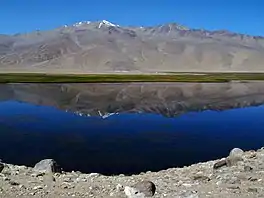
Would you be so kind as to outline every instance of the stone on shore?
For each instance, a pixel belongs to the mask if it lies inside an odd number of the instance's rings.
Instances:
[[[242,160],[244,153],[245,152],[241,149],[239,148],[235,148],[231,150],[229,156],[229,157],[236,158],[241,158]]]
[[[51,159],[45,159],[43,160],[42,160],[35,165],[33,170],[38,172],[53,173],[60,173],[61,171],[61,169],[55,160]]]
[[[240,161],[244,161],[243,160],[244,151],[242,149],[238,148],[235,148],[231,150],[229,155],[226,160],[227,164],[227,166],[233,166],[238,165],[236,164]]]
[[[124,190],[125,194],[127,197],[128,198],[145,198],[146,196],[142,193],[141,193],[136,189],[132,187],[126,186]]]
[[[221,159],[223,160],[220,160],[214,164],[213,169],[218,169],[222,167],[227,165],[226,159]]]
[[[156,187],[154,183],[150,181],[142,181],[137,183],[131,187],[126,186],[124,191],[127,196],[127,197],[132,198],[151,197],[154,196],[156,189]]]

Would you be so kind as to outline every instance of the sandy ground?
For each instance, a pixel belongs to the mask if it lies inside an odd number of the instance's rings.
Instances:
[[[141,74],[163,74],[184,75],[204,75],[202,71],[196,70],[185,70],[165,71],[159,71],[155,70],[151,71],[152,70],[144,71],[102,71],[92,71],[88,70],[72,69],[62,68],[64,69],[58,68],[60,69],[33,68],[32,67],[26,68],[28,67],[22,68],[17,68],[13,67],[11,68],[0,68],[0,72],[1,74],[8,73],[36,73],[57,74],[62,74],[60,75],[67,74],[122,74],[126,75]],[[210,73],[264,73],[263,69],[258,71],[257,70],[252,72],[253,71],[230,70],[226,71],[227,70],[216,71],[218,70],[213,70],[211,71],[206,71],[205,73],[209,72]]]
[[[55,173],[40,173],[31,168],[22,166],[18,166],[7,164],[0,174],[0,198],[11,198],[15,197],[26,198],[34,197],[38,198],[43,197],[57,198],[76,197],[82,198],[87,197],[105,198],[109,197],[122,198],[129,197],[124,192],[124,188],[130,187],[141,181],[152,181],[156,186],[156,191],[153,197],[160,198],[164,197],[175,198],[251,198],[264,197],[264,148],[257,151],[248,151],[234,158],[230,158],[231,154],[224,160],[228,163],[222,167],[215,167],[219,160],[196,164],[188,167],[178,168],[173,168],[157,172],[150,172],[129,176],[122,175],[110,176],[104,176],[96,173],[84,174],[79,172]],[[133,198],[145,197],[140,193],[130,197]]]

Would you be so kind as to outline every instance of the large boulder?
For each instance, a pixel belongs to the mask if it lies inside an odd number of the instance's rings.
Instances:
[[[235,148],[231,150],[229,154],[229,157],[242,158],[244,154],[244,151],[241,149],[239,148]]]
[[[226,160],[227,164],[227,166],[232,166],[237,165],[239,161],[243,161],[244,151],[241,149],[239,148],[235,148],[231,150],[229,155]]]
[[[61,172],[61,168],[60,167],[55,160],[51,159],[44,159],[37,163],[34,167],[34,171],[49,173],[59,173]]]

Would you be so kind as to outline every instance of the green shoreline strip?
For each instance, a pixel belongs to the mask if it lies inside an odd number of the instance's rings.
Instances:
[[[219,82],[242,81],[260,81],[264,80],[264,73],[193,73],[183,74],[185,73],[153,74],[154,75],[148,74],[93,74],[51,74],[29,73],[5,73],[7,74],[0,73],[0,83],[107,83],[130,82]]]

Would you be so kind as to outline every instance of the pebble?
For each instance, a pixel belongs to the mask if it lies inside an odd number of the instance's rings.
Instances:
[[[193,186],[192,184],[187,183],[183,183],[182,186],[189,188]]]
[[[36,186],[32,188],[34,189],[32,190],[39,190],[44,188],[41,186]]]
[[[25,188],[25,186],[21,184],[19,186],[20,189]]]
[[[90,172],[89,177],[97,177],[101,175],[98,173],[91,173]]]
[[[14,181],[9,181],[9,184],[13,186],[18,186],[20,184],[18,182]]]
[[[45,172],[40,172],[38,173],[34,173],[30,175],[33,177],[38,177],[46,175],[45,174]]]
[[[244,171],[248,172],[253,170],[254,169],[250,166],[244,166]]]
[[[248,180],[254,182],[254,181],[258,181],[258,179],[254,177],[249,177]]]
[[[210,178],[206,176],[202,175],[195,175],[193,178],[193,180],[197,181],[195,180],[202,181],[210,181]]]
[[[253,187],[250,187],[246,190],[249,192],[254,192],[254,193],[258,192],[258,189]]]
[[[78,178],[77,177],[76,182],[87,182],[87,179],[85,178]]]
[[[123,191],[124,190],[124,186],[120,184],[117,184],[116,189],[118,191]]]

